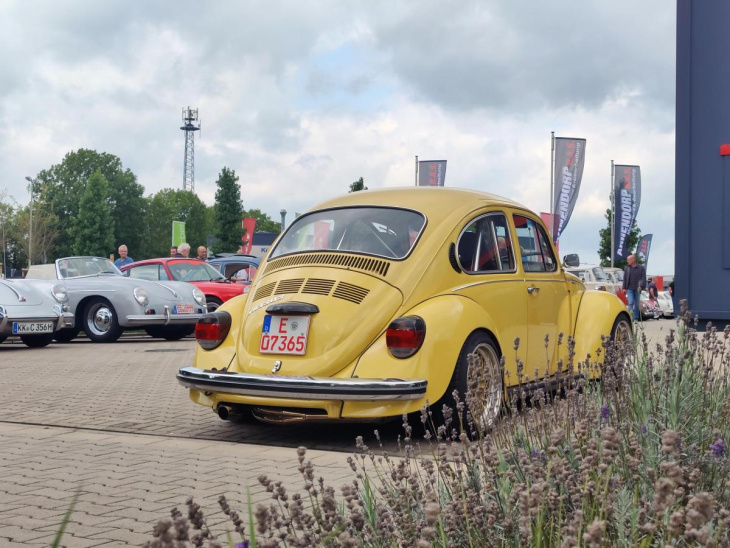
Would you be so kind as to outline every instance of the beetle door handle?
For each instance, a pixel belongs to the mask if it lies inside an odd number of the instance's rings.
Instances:
[[[527,288],[528,293],[533,294],[533,293],[537,293],[541,290],[540,289],[539,287],[531,286]]]

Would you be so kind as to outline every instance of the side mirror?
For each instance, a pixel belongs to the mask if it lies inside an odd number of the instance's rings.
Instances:
[[[579,254],[568,254],[563,257],[563,264],[566,266],[572,267],[576,267],[580,266]]]

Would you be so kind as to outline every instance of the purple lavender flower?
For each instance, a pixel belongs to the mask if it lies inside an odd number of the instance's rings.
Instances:
[[[246,541],[237,543],[234,546],[234,548],[250,548],[250,543],[247,539]]]
[[[642,425],[641,427],[641,431],[644,436],[646,436],[648,433],[648,429],[646,425]]]
[[[608,421],[608,420],[610,416],[610,409],[608,405],[609,404],[605,404],[601,407],[600,412],[601,420],[604,421]]]
[[[534,458],[538,459],[542,457],[542,455],[540,451],[537,449],[535,448],[531,450],[531,457]]]
[[[712,451],[714,457],[719,458],[724,457],[727,451],[727,447],[725,443],[722,438],[718,438],[715,443],[714,443],[709,446]]]

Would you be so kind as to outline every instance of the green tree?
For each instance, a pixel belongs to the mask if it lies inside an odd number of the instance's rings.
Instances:
[[[369,189],[365,186],[364,181],[362,177],[360,177],[359,180],[354,182],[350,184],[350,188],[349,193],[365,190]]]
[[[257,232],[269,232],[278,233],[281,229],[281,223],[273,221],[269,216],[258,209],[251,209],[244,211],[243,218],[249,217],[257,220],[255,230]]]
[[[74,230],[74,225],[78,218],[81,198],[89,179],[97,169],[109,183],[109,205],[111,214],[109,226],[105,228],[105,232],[110,234],[115,245],[126,244],[133,257],[147,237],[140,228],[143,224],[145,203],[143,187],[138,182],[133,172],[124,168],[121,161],[117,156],[85,149],[68,153],[60,163],[40,172],[36,180],[34,191],[39,197],[39,209],[48,213],[53,213],[58,219],[58,230],[59,234],[54,252],[56,256],[72,255],[75,242],[71,235]]]
[[[186,190],[163,189],[148,198],[146,207],[145,228],[148,238],[137,254],[132,256],[136,259],[168,256],[171,243],[172,221],[182,221],[186,223],[186,237],[194,252],[195,248],[200,245],[206,245],[206,238],[211,230],[209,207],[204,204],[196,194]]]
[[[112,253],[115,247],[114,235],[112,231],[113,223],[111,201],[111,191],[110,184],[102,174],[99,168],[88,179],[78,205],[78,216],[72,226],[73,244],[73,252],[77,255],[91,255],[104,257]]]
[[[241,241],[244,231],[241,225],[244,214],[243,204],[241,198],[240,189],[235,171],[224,166],[216,182],[217,188],[215,196],[215,212],[216,226],[215,235],[221,240],[214,244],[214,252],[235,252],[241,247]]]
[[[611,210],[607,208],[605,216],[607,222],[607,226],[599,230],[599,247],[598,252],[601,266],[611,266]],[[626,249],[634,251],[640,239],[640,230],[637,224],[635,222],[627,237]],[[613,262],[615,267],[623,269],[627,264],[626,259]]]

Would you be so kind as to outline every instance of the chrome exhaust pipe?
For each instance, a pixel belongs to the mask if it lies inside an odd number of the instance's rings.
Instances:
[[[220,419],[226,421],[230,419],[230,415],[232,414],[233,410],[231,407],[221,404],[217,407],[217,413]]]

